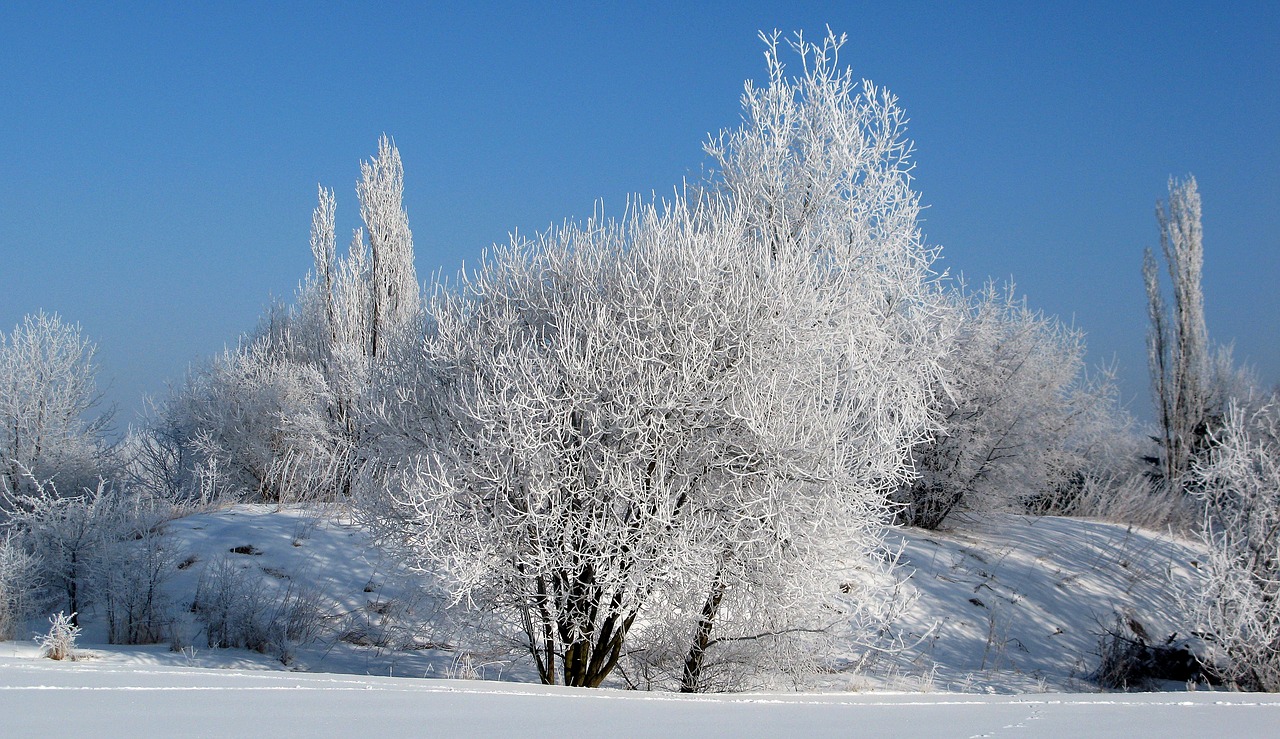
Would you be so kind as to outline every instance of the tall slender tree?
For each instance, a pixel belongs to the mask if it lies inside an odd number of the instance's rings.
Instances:
[[[414,245],[403,201],[404,175],[400,152],[385,134],[379,140],[377,156],[361,164],[361,177],[356,186],[364,228],[355,232],[346,257],[337,256],[335,221],[336,201],[333,191],[319,187],[319,201],[312,218],[311,243],[315,269],[299,303],[314,301],[316,314],[309,320],[322,325],[315,338],[321,358],[331,358],[334,353],[354,353],[371,359],[386,355],[397,336],[413,325],[420,308],[419,289],[414,262]]]
[[[1210,393],[1210,361],[1201,282],[1203,255],[1200,196],[1195,178],[1190,176],[1185,181],[1169,180],[1169,201],[1157,205],[1161,250],[1171,285],[1171,303],[1166,305],[1161,289],[1157,259],[1150,247],[1145,251],[1143,272],[1149,310],[1148,356],[1154,401],[1160,427],[1160,469],[1165,483],[1177,489],[1182,486],[1196,452],[1207,440]]]
[[[152,435],[160,461],[187,458],[188,471],[172,476],[188,484],[199,478],[191,472],[215,462],[234,489],[271,499],[318,496],[323,498],[344,497],[360,461],[358,450],[364,426],[363,411],[380,364],[414,328],[421,308],[412,237],[403,203],[403,167],[398,150],[387,136],[380,137],[376,156],[361,164],[361,175],[356,184],[363,227],[355,230],[348,250],[341,255],[336,248],[336,197],[332,190],[319,186],[317,206],[312,214],[310,242],[315,268],[299,289],[294,307],[273,306],[257,329],[236,350],[225,353],[196,374],[160,416],[170,428]]]
[[[417,313],[419,291],[413,259],[414,255],[412,237],[403,203],[403,167],[398,150],[385,135],[380,138],[378,156],[361,164],[362,177],[357,186],[361,215],[367,230],[371,255],[370,270],[371,295],[369,323],[369,356],[376,357],[386,354],[395,336],[409,326]]]

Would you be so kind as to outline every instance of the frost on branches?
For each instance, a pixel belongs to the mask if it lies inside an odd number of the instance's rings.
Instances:
[[[882,533],[890,517],[886,494],[907,481],[909,450],[930,424],[929,394],[937,372],[929,266],[934,255],[920,243],[900,111],[893,98],[835,68],[839,39],[793,44],[804,63],[800,78],[785,76],[773,37],[769,41],[770,86],[745,93],[746,124],[709,145],[722,174],[698,195],[659,206],[634,206],[622,221],[591,220],[492,250],[481,267],[433,296],[421,349],[394,358],[375,431],[379,458],[366,468],[365,510],[389,538],[405,542],[416,565],[436,572],[456,601],[492,618],[489,628],[526,652],[544,682],[597,687],[625,660],[647,685],[695,690],[735,687],[761,665],[789,653],[786,643],[827,633],[836,624],[869,621],[892,604],[880,575]]]
[[[95,345],[82,336],[79,325],[66,323],[55,314],[28,315],[7,336],[0,330],[0,524],[13,509],[15,497],[34,492],[40,481],[52,479],[64,489],[74,491],[93,484],[109,462],[109,450],[102,433],[111,420],[110,411],[90,421],[86,417],[97,403]]]
[[[1091,379],[1085,375],[1083,333],[1026,306],[1025,298],[1016,298],[1012,285],[1002,291],[990,282],[976,293],[966,293],[963,284],[949,294],[949,307],[939,320],[939,333],[948,343],[945,380],[934,398],[943,426],[913,452],[919,477],[895,496],[904,506],[898,514],[905,525],[939,529],[952,514],[960,511],[1027,510],[1065,514],[1084,504],[1085,486],[1103,484],[1109,488],[1115,481],[1106,478],[1124,475],[1123,453],[1133,450],[1120,442],[1127,437],[1125,419],[1115,403],[1115,392],[1106,375]]]
[[[219,485],[243,499],[286,502],[299,499],[306,491],[326,487],[332,475],[328,452],[332,445],[326,420],[331,399],[319,371],[309,364],[290,359],[279,341],[272,341],[269,333],[212,359],[207,366],[191,374],[182,393],[170,401],[165,420],[181,429],[167,432],[185,446],[187,469],[177,471],[187,494],[195,491],[201,469],[218,469]]]
[[[1258,409],[1250,411],[1233,401],[1206,462],[1193,468],[1197,493],[1206,508],[1201,535],[1209,553],[1200,571],[1199,589],[1194,595],[1192,610],[1211,645],[1218,650],[1216,667],[1226,679],[1248,690],[1280,691],[1280,407],[1274,397]]]
[[[336,250],[335,193],[322,187],[312,221],[310,244],[316,267],[299,289],[295,307],[272,306],[254,333],[188,378],[187,384],[154,414],[156,423],[143,443],[145,467],[154,488],[194,488],[211,469],[220,476],[219,484],[240,497],[263,500],[340,499],[346,496],[358,463],[370,390],[383,359],[416,333],[421,309],[411,233],[403,203],[403,167],[398,149],[385,136],[380,139],[377,156],[361,165],[361,177],[356,186],[364,228],[355,230],[348,252],[340,256]]]
[[[1194,176],[1184,181],[1169,180],[1169,203],[1157,205],[1161,246],[1171,286],[1172,302],[1167,308],[1161,291],[1157,258],[1149,248],[1144,252],[1143,273],[1149,309],[1148,360],[1160,433],[1159,467],[1162,482],[1174,491],[1181,490],[1195,459],[1204,454],[1214,421],[1211,417],[1211,364],[1201,281],[1203,262],[1203,241],[1201,221],[1201,200]]]

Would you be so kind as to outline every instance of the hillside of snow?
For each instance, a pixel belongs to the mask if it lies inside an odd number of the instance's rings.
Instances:
[[[898,650],[873,656],[853,644],[802,692],[693,698],[615,691],[576,691],[538,686],[529,667],[462,652],[449,639],[446,615],[418,580],[378,550],[359,526],[304,508],[241,505],[169,521],[164,545],[173,565],[163,589],[170,609],[178,615],[170,645],[108,646],[100,614],[86,612],[77,661],[60,663],[40,658],[34,640],[0,642],[0,701],[9,701],[31,733],[44,733],[72,705],[83,729],[106,729],[134,714],[126,706],[155,703],[159,714],[220,717],[215,734],[244,733],[257,712],[292,730],[316,725],[328,733],[355,714],[390,712],[409,725],[430,715],[431,726],[483,733],[574,726],[574,733],[607,733],[607,724],[639,726],[654,734],[704,725],[735,734],[772,733],[764,727],[802,726],[831,733],[850,726],[903,734],[903,715],[938,717],[938,725],[910,723],[923,736],[944,725],[949,736],[993,735],[991,729],[1032,728],[1040,735],[1068,734],[1081,715],[1097,716],[1098,726],[1211,726],[1228,707],[1262,726],[1280,726],[1280,704],[1266,696],[1187,690],[1185,683],[1160,686],[1182,692],[1146,696],[1103,694],[1089,676],[1098,664],[1099,640],[1120,619],[1158,643],[1173,634],[1179,621],[1172,583],[1192,575],[1198,555],[1194,547],[1169,535],[1085,520],[1012,515],[960,522],[951,532],[901,531],[903,586],[916,600],[897,622]],[[299,643],[236,650],[209,646],[219,596],[228,612],[237,608],[267,620],[306,620]],[[592,717],[587,724],[570,721],[582,710]]]
[[[1137,625],[1156,643],[1173,634],[1180,618],[1168,609],[1178,601],[1172,584],[1191,575],[1198,555],[1194,547],[1173,537],[1124,526],[1077,519],[1007,515],[960,522],[950,531],[902,530],[901,572],[915,603],[897,620],[897,651],[872,654],[852,645],[810,689],[837,690],[899,689],[925,691],[1018,693],[1097,690],[1087,677],[1097,667],[1100,637],[1120,619]],[[164,548],[173,566],[163,587],[168,609],[177,616],[168,645],[125,647],[107,645],[105,620],[93,610],[82,615],[81,652],[90,663],[239,667],[369,675],[443,678],[464,677],[525,681],[537,679],[528,666],[459,651],[451,641],[447,616],[416,578],[377,548],[360,527],[319,510],[265,505],[239,505],[167,522]],[[234,621],[265,624],[293,620],[303,624],[287,646],[245,644],[253,649],[213,649],[215,626]],[[30,643],[0,644],[0,655],[19,656]],[[33,620],[30,633],[48,626]],[[222,641],[235,642],[236,633],[226,633]]]
[[[1150,643],[1161,643],[1173,636],[1183,618],[1174,610],[1179,600],[1175,584],[1187,582],[1195,568],[1199,552],[1191,545],[1172,536],[1120,525],[1068,518],[1008,515],[961,521],[950,531],[904,530],[903,566],[912,574],[908,582],[919,599],[898,625],[917,644],[893,661],[906,672],[921,675],[937,689],[956,691],[1035,692],[1097,690],[1087,677],[1098,667],[1100,639],[1121,619],[1146,634]]]

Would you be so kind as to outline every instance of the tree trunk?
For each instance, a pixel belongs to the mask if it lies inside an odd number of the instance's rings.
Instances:
[[[711,643],[711,635],[715,618],[726,588],[723,582],[721,573],[718,569],[712,584],[710,591],[705,601],[691,647],[686,659],[680,689],[681,693],[692,693],[699,692],[701,688],[701,672],[706,651]]]

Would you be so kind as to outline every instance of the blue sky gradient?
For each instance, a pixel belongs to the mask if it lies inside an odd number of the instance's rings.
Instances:
[[[1280,3],[1013,3],[895,4],[795,1],[685,4],[625,3],[506,4],[368,3],[125,3],[93,6],[14,2],[0,4],[0,272],[0,327],[7,332],[25,313],[55,310],[98,342],[108,396],[129,423],[141,401],[252,327],[270,296],[289,298],[309,267],[308,228],[317,182],[337,189],[340,234],[359,224],[353,182],[382,132],[394,137],[402,153],[420,277],[453,272],[514,229],[529,231],[590,215],[597,201],[620,214],[630,193],[665,194],[707,162],[700,148],[709,133],[738,124],[742,81],[765,73],[758,29],[848,32],[842,62],[897,94],[911,121],[928,240],[943,247],[942,267],[975,281],[1013,278],[1032,304],[1088,331],[1092,362],[1117,361],[1126,397],[1139,415],[1148,415],[1141,249],[1158,242],[1153,209],[1171,175],[1196,174],[1204,200],[1206,305],[1210,334],[1256,365],[1267,385],[1280,377],[1280,54]]]

